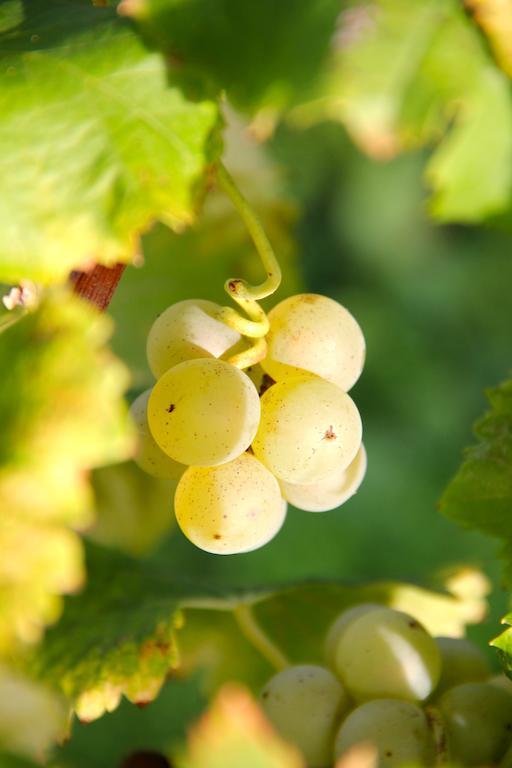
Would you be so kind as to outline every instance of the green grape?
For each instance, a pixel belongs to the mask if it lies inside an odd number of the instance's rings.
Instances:
[[[260,424],[253,446],[254,454],[282,481],[302,484],[313,483],[347,467],[354,458],[361,444],[362,428],[359,412],[350,397],[334,384],[309,375],[301,375],[273,385],[261,397],[261,417]]]
[[[175,499],[175,510],[178,523],[185,536],[194,544],[205,551],[217,554],[233,554],[251,551],[264,545],[275,536],[283,524],[286,514],[286,502],[282,499],[277,479],[251,454],[245,453],[232,461],[216,467],[191,467],[186,470],[178,484]]]
[[[323,512],[339,507],[356,493],[365,475],[367,463],[366,452],[362,443],[357,453],[348,467],[336,472],[332,472],[329,476],[311,484],[297,484],[281,481],[281,490],[286,500],[298,509],[311,512]]]
[[[402,698],[407,700],[418,701],[426,699],[436,687],[440,674],[440,652],[434,640],[417,620],[405,613],[388,608],[382,607],[366,612],[352,621],[343,632],[334,653],[334,668],[349,692],[358,702],[374,698]]]
[[[222,307],[213,302],[205,300],[191,299],[173,304],[157,317],[148,334],[146,351],[150,369],[157,379],[173,366],[190,359],[220,357],[240,340],[239,333],[216,318]]]
[[[229,461],[240,455],[248,448],[256,433],[260,414],[260,401],[254,385],[243,372],[226,362],[211,358],[191,360],[181,363],[167,371],[154,386],[148,402],[148,420],[151,432],[160,448],[174,460],[187,465],[214,466]]]
[[[453,759],[467,765],[489,765],[499,760],[505,753],[511,742],[512,736],[512,695],[502,688],[486,683],[467,683],[457,686],[444,693],[439,700],[438,706],[445,722],[448,744]]]
[[[328,664],[333,670],[336,670],[336,651],[342,636],[350,624],[357,618],[369,612],[382,607],[381,605],[370,603],[361,603],[353,606],[343,611],[335,620],[331,625],[326,636],[325,645],[325,657]]]
[[[441,654],[441,674],[436,693],[438,694],[461,683],[483,681],[490,676],[490,668],[485,654],[474,644],[465,638],[436,637],[435,640]]]
[[[342,724],[335,738],[335,759],[342,756],[355,745],[364,743],[371,744],[377,751],[376,768],[391,768],[405,764],[434,765],[435,748],[426,717],[422,710],[415,703],[393,699],[377,699],[365,703],[353,710]]]
[[[284,739],[296,745],[302,753],[309,768],[326,768],[332,763],[332,748],[335,732],[340,720],[349,709],[349,701],[343,687],[330,671],[322,667],[314,665],[299,665],[289,667],[274,675],[267,683],[261,693],[261,703],[267,717]]]
[[[487,683],[498,687],[503,689],[511,694],[512,694],[512,680],[504,674],[498,674],[493,676],[486,680]]]
[[[164,453],[155,441],[150,431],[147,418],[147,405],[152,390],[148,389],[136,398],[130,408],[130,414],[136,426],[138,437],[136,454],[133,459],[143,471],[152,476],[157,478],[178,480],[186,468],[183,464],[177,462]]]
[[[347,391],[352,387],[359,377],[363,368],[365,356],[365,342],[363,334],[356,320],[342,305],[327,297],[314,294],[301,294],[285,299],[269,312],[270,330],[267,338],[268,352],[262,365],[274,380],[281,381],[303,371],[311,372]]]

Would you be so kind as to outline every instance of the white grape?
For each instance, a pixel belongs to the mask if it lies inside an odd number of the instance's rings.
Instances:
[[[505,753],[511,742],[512,736],[512,695],[504,689],[487,683],[466,683],[452,688],[444,693],[439,700],[438,705],[445,722],[449,748],[453,759],[465,765],[490,765],[499,760]]]
[[[186,469],[185,465],[178,463],[163,452],[154,439],[149,428],[147,417],[147,405],[151,392],[150,388],[135,399],[130,408],[130,414],[135,424],[137,431],[137,447],[134,460],[143,471],[152,476],[157,478],[177,480]]]
[[[267,339],[268,351],[262,365],[274,380],[280,381],[303,371],[311,372],[335,384],[345,391],[349,390],[358,379],[363,368],[365,356],[365,343],[362,331],[355,319],[342,305],[327,297],[315,294],[300,294],[286,299],[273,308],[269,313],[270,329]]]
[[[253,446],[254,454],[282,481],[302,484],[313,483],[347,467],[354,458],[361,444],[362,428],[360,415],[351,398],[333,383],[308,375],[301,375],[273,385],[261,397],[261,420]]]
[[[302,753],[309,768],[326,768],[332,763],[332,748],[335,731],[342,716],[349,710],[349,700],[343,687],[330,671],[322,667],[314,665],[299,665],[289,667],[274,675],[267,683],[261,693],[261,703],[267,717],[284,739],[296,745]]]
[[[512,694],[512,680],[504,674],[498,674],[494,675],[486,680],[487,683],[498,687],[503,689]]]
[[[190,299],[173,304],[157,317],[150,330],[147,339],[147,358],[151,371],[157,379],[173,366],[190,359],[219,357],[225,353],[240,340],[240,334],[216,318],[222,307],[213,302],[199,299]]]
[[[245,453],[233,461],[214,467],[191,467],[186,470],[179,482],[175,497],[175,510],[178,523],[185,536],[194,544],[205,551],[217,554],[232,554],[246,552],[259,548],[272,539],[280,529],[286,517],[286,503],[282,498],[277,480],[253,455]]]
[[[464,638],[439,637],[435,639],[441,654],[441,674],[437,689],[437,694],[461,683],[483,681],[490,676],[490,668],[485,654],[475,644]]]
[[[382,607],[365,613],[352,621],[342,634],[334,653],[334,667],[350,694],[359,702],[373,698],[395,697],[416,701],[425,700],[436,687],[440,674],[440,652],[434,640],[417,620],[405,613]]]
[[[364,743],[371,744],[377,751],[376,768],[392,768],[406,764],[412,764],[428,766],[434,764],[435,749],[425,714],[415,703],[393,699],[377,699],[365,703],[353,710],[343,722],[335,738],[335,759],[340,758],[356,745]]]
[[[180,364],[167,371],[154,386],[148,402],[148,420],[152,435],[162,450],[177,462],[190,465],[214,466],[231,460],[242,454],[249,446],[257,431],[260,413],[260,401],[254,385],[244,373],[225,361],[210,358],[191,360]]]
[[[362,603],[350,607],[342,612],[331,625],[326,636],[325,645],[325,655],[327,663],[332,669],[336,670],[336,651],[342,637],[348,626],[357,618],[369,612],[382,607],[381,605],[370,603]]]
[[[359,450],[349,466],[336,472],[332,472],[329,476],[311,484],[298,484],[281,481],[281,490],[287,501],[297,508],[309,512],[322,512],[334,509],[340,506],[356,493],[364,478],[367,465],[367,455],[362,443]]]

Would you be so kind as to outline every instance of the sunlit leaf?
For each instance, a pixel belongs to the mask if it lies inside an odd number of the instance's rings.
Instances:
[[[0,175],[0,280],[16,282],[25,276],[42,283],[64,279],[71,269],[91,261],[107,264],[132,259],[139,234],[156,218],[178,228],[191,221],[206,181],[205,170],[215,159],[221,144],[218,137],[219,116],[213,101],[188,102],[179,89],[168,82],[162,57],[146,50],[131,27],[112,10],[76,0],[22,0],[12,5],[0,33],[1,58],[0,77],[1,146]]]
[[[45,623],[55,620],[60,610],[60,594],[76,589],[82,583],[83,573],[81,542],[75,531],[90,522],[91,500],[86,471],[91,468],[130,455],[132,439],[122,397],[127,378],[125,369],[110,353],[105,345],[111,330],[110,321],[84,302],[61,291],[48,296],[36,311],[27,314],[0,334],[0,367],[2,374],[0,393],[0,420],[3,426],[0,454],[0,546],[2,553],[0,565],[0,653],[8,651],[17,640],[32,642],[40,636]]]

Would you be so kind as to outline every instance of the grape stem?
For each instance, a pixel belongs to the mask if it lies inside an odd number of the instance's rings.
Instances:
[[[248,202],[244,197],[224,165],[220,163],[217,170],[217,181],[240,214],[256,247],[266,273],[266,279],[259,285],[251,286],[245,280],[234,278],[227,280],[224,287],[229,296],[235,301],[248,317],[244,317],[232,307],[224,307],[219,314],[219,319],[244,336],[256,340],[249,348],[229,358],[230,363],[242,369],[255,364],[266,356],[266,342],[264,338],[270,328],[265,311],[259,306],[258,301],[271,295],[277,290],[281,281],[281,270],[273,249],[258,218]]]
[[[279,648],[274,644],[257,621],[252,608],[249,604],[240,603],[233,610],[235,618],[241,631],[246,638],[258,651],[265,660],[277,671],[279,671],[289,666],[289,662]]]

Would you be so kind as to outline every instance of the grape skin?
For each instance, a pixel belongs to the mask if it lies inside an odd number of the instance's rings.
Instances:
[[[486,656],[476,645],[464,638],[436,637],[435,640],[441,654],[441,676],[436,691],[436,695],[461,683],[483,681],[488,678],[491,672]]]
[[[242,371],[224,361],[210,358],[186,361],[168,370],[154,386],[148,404],[148,420],[152,435],[162,450],[176,461],[187,465],[214,466],[230,461],[243,453],[249,446],[257,431],[260,413],[260,401],[254,385]]]
[[[332,473],[346,468],[354,458],[361,444],[362,432],[361,418],[355,405],[349,396],[333,384],[310,375],[301,375],[273,385],[261,397],[261,420],[253,445],[254,454],[282,481],[301,484],[314,483]]]
[[[392,768],[406,764],[432,765],[435,751],[426,716],[418,706],[410,702],[393,699],[377,699],[363,704],[351,712],[342,724],[335,738],[335,760],[340,757],[356,744],[367,743],[373,745],[378,753],[376,768]]]
[[[286,500],[298,509],[310,512],[322,512],[331,510],[340,506],[355,494],[363,481],[367,465],[367,455],[362,443],[359,450],[349,466],[337,472],[333,472],[327,477],[315,483],[309,484],[297,484],[281,481],[281,490]]]
[[[365,356],[365,343],[362,331],[355,319],[341,304],[325,296],[314,294],[300,294],[288,298],[276,305],[269,313],[270,329],[267,339],[268,348],[267,357],[261,364],[274,380],[282,381],[298,373],[309,371],[347,391],[355,384],[363,369]]]
[[[267,683],[261,693],[261,704],[267,716],[278,732],[288,741],[296,745],[303,754],[309,768],[326,768],[331,765],[334,734],[341,717],[348,711],[349,701],[343,687],[330,671],[322,667],[314,665],[298,665],[288,667],[275,675]]]
[[[368,603],[362,603],[353,606],[343,611],[335,620],[331,625],[327,633],[325,641],[325,658],[330,668],[336,671],[336,651],[339,644],[344,633],[348,627],[356,618],[376,609],[380,609],[382,606],[378,604]]]
[[[273,476],[253,455],[245,453],[235,460],[217,467],[191,467],[186,470],[178,485],[175,498],[175,510],[178,523],[185,536],[199,548],[214,554],[232,554],[248,552],[261,547],[273,538],[281,528],[286,516],[286,502],[282,499],[277,481]]]
[[[352,621],[343,633],[335,652],[335,670],[356,702],[370,699],[394,697],[415,701],[426,699],[436,687],[440,674],[440,652],[434,640],[414,618],[405,613],[387,608],[380,608],[367,612]]]
[[[137,443],[137,448],[134,460],[143,471],[156,478],[178,480],[186,469],[185,465],[175,461],[162,451],[154,439],[150,431],[147,418],[147,405],[152,390],[148,389],[136,398],[130,408],[130,414],[136,426],[138,438]]]
[[[190,359],[220,357],[224,354],[240,340],[240,334],[216,318],[222,307],[209,300],[191,299],[173,304],[157,317],[148,334],[146,348],[148,363],[153,374],[157,379],[173,366]]]
[[[453,759],[460,761],[466,765],[488,765],[496,762],[502,757],[510,744],[512,736],[512,695],[504,689],[487,683],[466,683],[457,686],[444,693],[438,703],[439,709],[444,717],[449,746]]]

